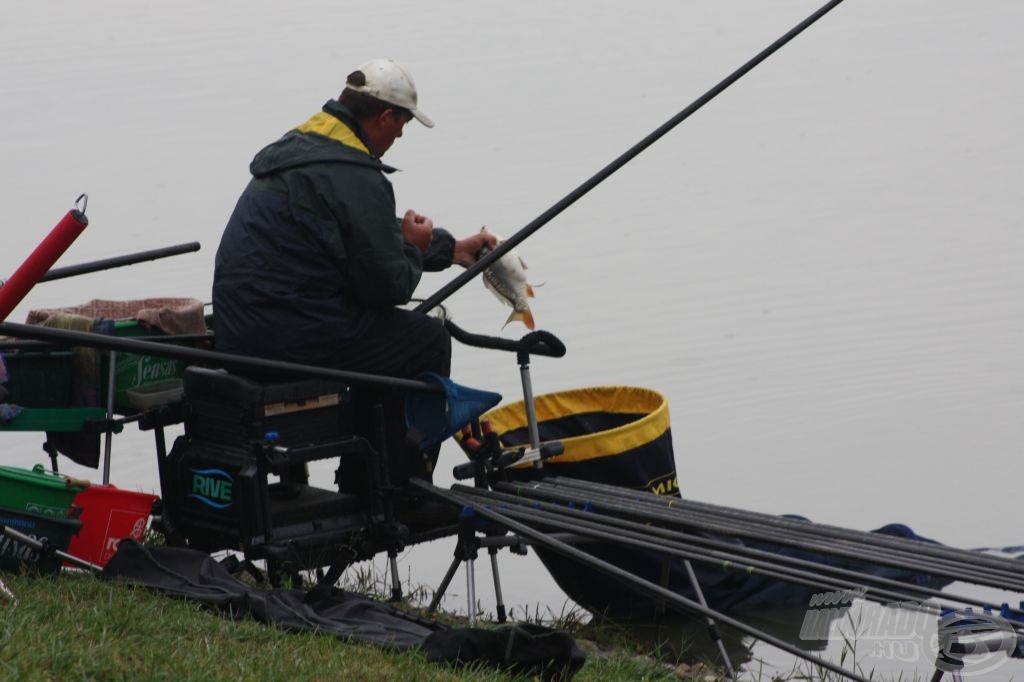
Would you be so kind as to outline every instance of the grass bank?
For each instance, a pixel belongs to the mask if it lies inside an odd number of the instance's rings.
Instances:
[[[517,679],[490,669],[462,669],[431,663],[420,653],[394,653],[370,646],[340,641],[331,636],[288,632],[249,620],[233,621],[194,604],[133,587],[100,581],[89,575],[66,572],[56,576],[2,575],[3,580],[17,596],[17,603],[0,597],[0,680],[385,680],[461,680],[500,681]],[[678,680],[677,671],[625,649],[614,649],[607,653],[591,656],[575,679],[583,682],[611,680]]]

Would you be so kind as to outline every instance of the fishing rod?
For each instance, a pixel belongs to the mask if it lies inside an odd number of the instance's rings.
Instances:
[[[877,564],[989,585],[1005,589],[1012,587],[1006,584],[1007,576],[993,576],[972,571],[970,566],[957,565],[953,566],[936,562],[926,563],[910,555],[900,559],[893,553],[872,553],[859,546],[842,546],[830,545],[820,540],[793,535],[784,535],[728,522],[714,517],[697,517],[689,513],[684,515],[668,510],[662,511],[634,508],[617,497],[590,496],[585,500],[546,487],[509,484],[498,484],[498,488],[536,497],[579,504],[588,504],[598,509],[632,516],[638,519],[697,529],[722,535],[740,537],[792,547],[817,553],[838,555],[856,561],[869,561]]]
[[[497,496],[481,494],[478,490],[454,485],[453,490],[466,495],[479,505],[502,500],[501,513],[538,525],[557,529],[566,534],[572,534],[620,546],[647,550],[687,560],[694,560],[728,571],[735,570],[751,576],[757,575],[774,578],[825,590],[840,590],[863,587],[860,583],[835,581],[824,575],[797,570],[788,570],[783,565],[773,566],[769,562],[745,559],[741,553],[710,550],[677,540],[683,533],[664,532],[656,527],[645,527],[631,522],[617,523],[614,517],[571,509],[566,509],[543,503],[537,506],[527,506],[522,500],[511,504]],[[907,595],[900,595],[907,599],[917,598]]]
[[[399,389],[441,393],[445,391],[444,387],[435,383],[309,365],[178,346],[156,342],[108,335],[5,322],[0,322],[0,335],[96,348],[97,349],[157,356],[242,369],[252,369],[356,383],[371,384]]]
[[[37,282],[45,282],[135,264],[198,251],[201,247],[200,242],[191,242],[182,244],[145,251],[58,268],[49,269]]]
[[[817,524],[805,521],[687,501],[680,498],[666,498],[641,491],[632,491],[632,496],[624,496],[622,490],[614,487],[566,478],[558,478],[544,484],[566,489],[575,489],[577,494],[632,508],[638,513],[661,511],[674,516],[680,521],[704,520],[741,527],[766,537],[778,537],[777,531],[783,531],[789,537],[801,537],[816,542],[824,540],[849,551],[876,550],[888,552],[892,555],[907,555],[910,559],[932,561],[938,566],[950,567],[965,566],[973,570],[983,567],[978,573],[1015,582],[1024,576],[1024,567],[1015,561],[984,556],[977,553],[911,539]]]
[[[812,524],[776,515],[739,509],[681,498],[669,498],[639,491],[633,491],[632,499],[637,502],[644,502],[664,508],[693,512],[705,512],[718,516],[727,516],[743,520],[747,519],[789,530],[831,538],[843,538],[884,547],[907,549],[907,539],[817,523]],[[976,551],[928,543],[912,544],[913,551],[917,554],[926,554],[944,558],[959,560],[972,565],[982,565],[1019,576],[1024,570],[1019,561],[989,556]],[[562,477],[545,478],[545,483],[589,491],[602,492],[622,499],[623,489],[594,482]]]
[[[956,608],[946,605],[921,600],[918,596],[884,590],[871,590],[863,584],[831,581],[827,578],[800,571],[764,569],[756,569],[753,564],[747,564],[740,560],[723,559],[701,551],[688,548],[685,544],[662,540],[656,542],[640,532],[627,533],[620,529],[613,531],[598,521],[569,521],[562,515],[516,505],[502,505],[501,513],[536,527],[571,533],[620,547],[648,552],[663,557],[672,557],[683,560],[691,575],[691,584],[696,584],[696,578],[689,566],[689,559],[725,569],[825,590],[837,594],[848,593],[852,590],[863,589],[865,597],[882,604],[896,604],[897,608],[917,611],[927,616],[938,617],[948,612],[967,613],[963,607]],[[1006,627],[1016,630],[1022,628],[1024,624],[1006,620]]]
[[[883,553],[870,551],[862,546],[829,544],[818,539],[769,532],[762,529],[729,522],[716,517],[698,516],[691,513],[682,514],[673,510],[657,510],[632,507],[619,496],[590,495],[585,500],[539,484],[520,484],[502,483],[495,487],[524,495],[559,501],[571,501],[578,504],[589,504],[597,509],[629,514],[639,519],[677,525],[729,536],[735,536],[792,547],[817,553],[838,555],[852,560],[868,562],[1006,589],[1024,589],[1016,576],[980,571],[967,564],[952,564],[935,560],[925,561],[912,552],[898,553],[891,549]]]
[[[610,530],[602,523],[608,519],[594,520],[587,523],[566,521],[564,514],[551,513],[524,506],[524,501],[519,499],[518,504],[501,504],[501,513],[538,528],[559,530],[574,535],[582,535],[592,540],[601,540],[614,545],[659,555],[683,558],[697,595],[701,594],[688,559],[715,562],[700,555],[685,551],[676,543],[657,542],[644,536],[643,532],[624,535]],[[994,627],[998,635],[994,646],[980,650],[986,653],[998,650],[1013,651],[1023,639],[1024,623],[1009,619],[1002,611],[994,618],[986,606],[980,622],[986,630]],[[897,615],[891,617],[907,623],[907,616],[897,612],[905,609],[915,611],[925,616],[942,617],[939,627],[953,619],[975,620],[975,615],[970,608],[951,609],[939,604],[898,597],[887,606],[895,606]],[[825,608],[814,612],[807,610],[801,630],[801,639],[807,634],[813,639],[826,638],[831,620],[842,616],[845,609],[829,608]],[[817,581],[809,581],[771,571],[757,571],[758,574],[807,585],[818,585]],[[824,587],[835,590],[833,594],[847,592],[849,585],[829,585],[825,583]],[[753,575],[749,568],[740,564],[729,567]],[[713,640],[724,653],[724,643],[713,635]],[[967,648],[960,653],[978,653],[979,649]],[[662,586],[668,586],[667,576],[663,573]],[[626,584],[626,589],[637,589],[636,585]],[[848,604],[850,599],[845,599],[839,603]],[[708,605],[701,599],[701,605]],[[709,616],[709,622],[715,623]]]
[[[476,514],[531,540],[535,546],[543,546],[567,558],[592,567],[662,599],[676,610],[691,615],[695,614],[708,617],[811,663],[858,682],[868,682],[866,678],[829,661],[813,655],[779,638],[698,603],[594,556],[485,506],[474,506],[469,499],[455,493],[438,488],[423,480],[411,479],[408,484],[433,496],[460,506],[471,508]]]
[[[0,352],[20,350],[49,350],[67,348],[67,344],[23,339],[7,339],[0,341]],[[168,334],[155,337],[162,344],[192,344],[212,341],[215,337],[209,333],[195,333],[191,334]]]
[[[681,518],[711,520],[717,522],[734,523],[739,527],[777,537],[773,530],[781,530],[791,535],[811,539],[822,539],[849,550],[858,550],[862,546],[908,557],[912,560],[925,560],[946,568],[967,567],[971,572],[992,580],[1020,581],[1024,575],[1024,567],[1018,561],[986,556],[977,552],[859,530],[810,522],[768,514],[661,496],[635,491],[631,497],[624,497],[622,488],[570,478],[555,477],[544,482],[558,487],[578,489],[580,495],[596,496],[613,503],[636,506],[638,510],[670,510]]]
[[[424,313],[431,310],[500,258],[598,185],[743,76],[842,2],[842,0],[832,0],[748,61],[650,134],[571,192],[527,225],[501,243],[454,279],[421,303],[413,310]]]
[[[776,553],[709,537],[691,534],[632,521],[591,509],[587,512],[580,509],[494,491],[486,491],[457,485],[452,488],[461,493],[474,496],[482,502],[499,502],[505,505],[529,505],[531,510],[539,509],[552,514],[599,525],[598,529],[616,528],[628,531],[638,538],[660,538],[701,555],[700,561],[711,564],[726,571],[742,571],[751,575],[758,574],[829,590],[839,590],[872,585],[871,594],[897,602],[913,602],[931,598],[940,598],[981,609],[989,605],[976,599],[849,569]],[[957,609],[950,604],[936,603],[938,609]],[[1007,609],[1015,614],[1024,615],[1022,611]]]

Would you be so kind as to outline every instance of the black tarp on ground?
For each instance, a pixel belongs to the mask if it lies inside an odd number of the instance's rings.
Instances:
[[[432,662],[485,665],[518,673],[539,675],[548,680],[566,680],[571,678],[585,662],[585,655],[570,635],[542,627],[522,625],[505,626],[490,630],[474,628],[450,628],[425,618],[420,618],[359,595],[337,589],[307,592],[286,588],[263,589],[246,584],[233,577],[224,566],[205,553],[186,548],[146,547],[126,538],[100,574],[102,578],[141,585],[171,596],[200,602],[233,618],[250,618],[291,631],[313,631],[397,651],[421,649]]]

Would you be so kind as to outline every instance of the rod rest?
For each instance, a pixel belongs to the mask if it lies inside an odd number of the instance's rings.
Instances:
[[[563,357],[566,353],[566,346],[553,334],[543,330],[532,331],[517,340],[472,333],[463,329],[450,320],[445,320],[444,325],[453,338],[466,345],[481,348],[514,352],[519,356],[520,365],[524,362],[524,358],[532,354],[553,357]]]
[[[539,449],[535,451],[525,446],[521,446],[503,451],[494,439],[493,444],[489,441],[477,452],[470,454],[471,461],[453,467],[453,477],[458,480],[465,480],[476,477],[481,477],[485,480],[492,480],[496,475],[500,477],[504,469],[519,464],[545,460],[564,453],[564,446],[559,440],[541,444]]]

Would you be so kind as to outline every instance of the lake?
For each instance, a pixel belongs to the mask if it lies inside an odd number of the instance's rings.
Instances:
[[[896,520],[951,546],[974,547],[1021,544],[1016,508],[1024,433],[1024,239],[1019,221],[1024,115],[1024,5],[1008,0],[968,3],[946,0],[845,2],[519,246],[537,290],[533,316],[569,347],[565,359],[536,358],[531,371],[536,394],[590,385],[640,385],[668,397],[682,493],[701,500],[865,530]],[[200,253],[38,285],[9,318],[20,323],[31,309],[75,305],[95,298],[194,297],[208,302],[217,242],[257,150],[306,118],[340,90],[347,72],[370,57],[394,57],[412,70],[434,130],[412,124],[384,160],[404,170],[393,178],[399,209],[414,208],[461,236],[484,226],[506,236],[521,228],[815,10],[817,2],[667,1],[380,2],[355,9],[342,3],[59,2],[7,1],[0,24],[0,195],[7,213],[0,241],[0,277],[11,273],[83,192],[88,192],[90,225],[57,265],[66,265],[190,241],[202,242]],[[512,356],[456,347],[453,378],[521,399],[518,368]],[[504,562],[503,586],[510,606],[561,610],[564,597],[532,557]],[[508,311],[475,280],[446,301],[454,320],[472,331],[516,337],[526,330],[504,323]],[[111,481],[124,488],[159,490],[149,436],[126,432],[115,442]],[[416,549],[402,556],[402,572],[415,582],[436,585],[452,554],[448,546]],[[3,463],[25,467],[44,460],[38,436],[6,434]],[[424,298],[450,280],[452,272],[426,275],[419,290]],[[457,448],[445,445],[442,472],[462,460]],[[487,609],[491,590],[482,577],[477,592]],[[66,471],[97,478],[67,462]],[[459,577],[453,608],[464,598]]]

